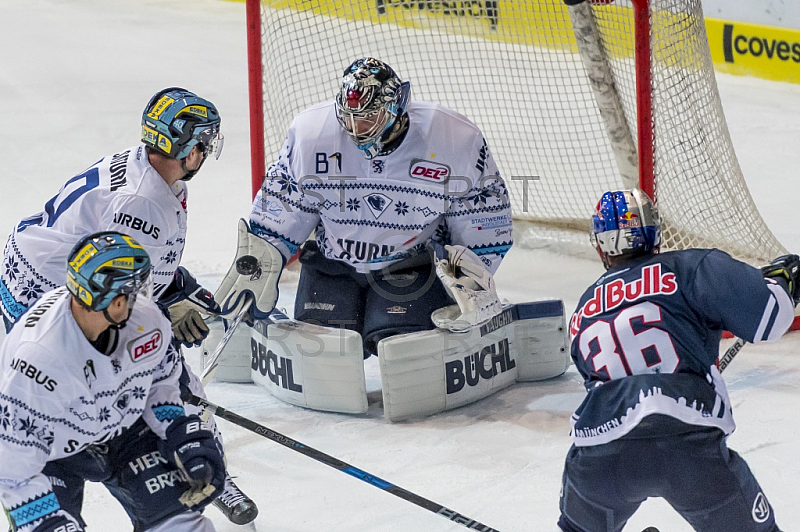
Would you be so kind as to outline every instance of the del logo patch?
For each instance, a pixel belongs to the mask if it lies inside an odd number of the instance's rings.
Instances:
[[[419,159],[412,159],[409,172],[411,177],[440,183],[444,183],[450,175],[451,170],[449,166],[440,163]]]
[[[128,349],[133,362],[139,362],[153,355],[158,351],[162,344],[162,333],[158,330],[154,330],[129,342]]]

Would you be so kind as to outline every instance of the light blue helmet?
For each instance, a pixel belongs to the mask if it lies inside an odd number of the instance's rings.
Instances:
[[[159,92],[150,99],[143,112],[141,141],[161,154],[171,158],[181,160],[187,157],[193,147],[197,144],[206,157],[212,155],[217,159],[222,152],[223,137],[220,132],[221,121],[217,108],[209,101],[179,87],[170,87]]]
[[[591,239],[605,265],[609,267],[608,257],[628,255],[633,256],[641,255],[658,251],[661,243],[661,226],[658,211],[653,201],[641,189],[635,189],[604,193],[597,205],[596,212],[592,218]]]
[[[151,269],[151,261],[145,249],[132,238],[120,233],[107,231],[93,234],[83,238],[74,246],[67,259],[67,288],[83,306],[92,311],[101,311],[106,310],[115,296],[122,295],[129,295],[129,309],[134,305],[132,299],[153,285],[150,277]]]
[[[402,116],[408,103],[410,92],[410,82],[402,82],[392,68],[382,61],[369,57],[358,59],[345,69],[341,88],[335,99],[336,118],[367,159],[372,159],[381,152],[398,118]]]

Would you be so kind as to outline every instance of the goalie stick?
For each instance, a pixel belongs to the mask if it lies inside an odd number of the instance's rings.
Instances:
[[[219,343],[214,350],[209,356],[208,362],[204,367],[200,377],[202,385],[206,386],[213,376],[217,369],[220,357],[225,347],[249,310],[254,299],[250,298],[228,326]]]
[[[223,336],[213,352],[208,355],[208,361],[205,365],[200,377],[202,385],[205,386],[211,381],[218,367],[221,356],[224,349],[247,313],[251,305],[253,300],[249,299],[247,303],[227,327]],[[282,310],[274,309],[270,314],[270,316],[261,321],[269,323],[276,323],[292,320]]]
[[[205,409],[212,415],[230,422],[282,445],[288,448],[365,482],[380,489],[441,516],[455,523],[460,524],[467,528],[481,532],[499,532],[498,530],[483,524],[426,498],[422,497],[322,452],[303,444],[244,417],[229,411],[191,393],[184,397],[184,401]]]

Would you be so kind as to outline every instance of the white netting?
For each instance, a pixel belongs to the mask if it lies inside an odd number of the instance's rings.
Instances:
[[[438,101],[465,114],[482,128],[511,193],[515,218],[531,222],[529,232],[550,241],[570,240],[587,241],[588,220],[599,197],[605,190],[625,188],[606,128],[576,45],[569,13],[561,0],[456,1],[392,0],[262,0],[262,36],[266,164],[276,157],[292,117],[303,108],[335,97],[344,68],[357,58],[370,55],[384,60],[412,85],[412,98]],[[763,263],[784,251],[767,228],[750,198],[730,141],[715,82],[699,0],[651,0],[652,60],[656,190],[664,224],[666,248],[716,246],[752,263]],[[591,6],[632,139],[637,137],[632,10],[630,0],[618,0],[612,4]]]

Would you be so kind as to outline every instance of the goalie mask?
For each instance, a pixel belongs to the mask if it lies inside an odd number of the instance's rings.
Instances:
[[[71,294],[86,308],[92,311],[103,311],[112,324],[121,325],[108,317],[107,310],[113,299],[119,295],[128,295],[128,310],[132,310],[137,297],[152,297],[151,261],[145,249],[131,237],[115,232],[100,232],[85,237],[76,244],[68,256],[67,263],[67,280],[66,285]]]
[[[199,97],[193,93],[179,87],[172,87],[163,90],[153,96],[146,106],[142,116],[142,142],[154,149],[159,153],[170,158],[181,160],[185,159],[196,144],[206,158],[211,155],[218,159],[222,150],[224,138],[220,131],[221,120],[217,108],[209,101]]]
[[[402,82],[393,69],[380,60],[368,57],[359,59],[345,69],[342,85],[335,101],[336,115],[339,122],[367,159],[371,159],[380,153],[393,134],[393,127],[404,112],[410,95],[410,83]]]
[[[661,227],[658,211],[652,200],[639,188],[629,190],[604,193],[597,205],[596,214],[592,217],[591,240],[606,267],[610,267],[608,257],[625,256],[638,256],[658,251],[661,243]]]

